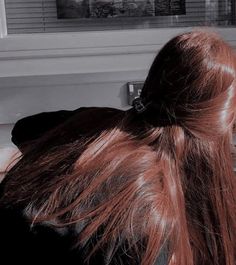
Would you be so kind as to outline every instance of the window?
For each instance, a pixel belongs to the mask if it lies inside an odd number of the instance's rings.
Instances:
[[[82,31],[107,30],[130,29],[160,28],[175,27],[212,26],[230,26],[235,25],[236,17],[236,13],[235,0],[80,0],[86,3],[96,2],[97,3],[107,3],[111,6],[116,4],[130,6],[130,8],[141,1],[144,3],[146,1],[147,10],[149,10],[149,14],[138,14],[131,16],[104,17],[96,18],[90,16],[81,18],[63,19],[57,17],[57,1],[61,2],[58,0],[5,0],[6,16],[7,22],[8,34],[33,33],[55,32]],[[163,13],[150,15],[150,10],[161,3],[169,3],[176,2],[181,1],[185,6],[185,14],[175,15],[166,15]],[[77,0],[71,0],[68,2],[80,2]]]

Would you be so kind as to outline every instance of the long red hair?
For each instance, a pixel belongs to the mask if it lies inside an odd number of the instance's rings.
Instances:
[[[57,135],[63,130],[71,130],[65,124],[38,141],[13,168],[5,178],[5,192],[1,202],[5,204],[22,205],[32,223],[50,222],[56,227],[74,227],[77,236],[76,245],[92,256],[97,251],[103,251],[107,263],[122,263],[121,255],[129,259],[129,264],[153,265],[165,252],[167,264],[184,265],[236,265],[236,179],[233,171],[232,152],[233,148],[232,135],[236,106],[236,58],[232,49],[219,37],[213,33],[197,31],[179,35],[169,41],[158,54],[151,67],[142,91],[141,98],[148,108],[140,115],[132,108],[111,126],[94,135],[86,135],[69,143],[50,148],[48,143],[57,141]]]

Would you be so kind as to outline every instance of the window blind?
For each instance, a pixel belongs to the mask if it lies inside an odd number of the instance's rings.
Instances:
[[[204,26],[226,26],[235,24],[235,0],[186,0],[185,4],[186,10],[186,15],[157,16],[149,17],[126,17],[104,18],[90,18],[68,19],[57,19],[57,9],[56,0],[5,0],[8,34],[37,33],[79,31],[104,30],[132,29],[173,27]]]

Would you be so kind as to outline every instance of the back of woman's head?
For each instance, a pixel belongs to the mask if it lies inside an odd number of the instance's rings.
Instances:
[[[236,183],[233,171],[231,154],[232,146],[232,129],[235,113],[235,55],[229,46],[215,34],[204,32],[192,32],[180,35],[169,41],[159,53],[154,61],[144,85],[141,98],[145,110],[141,113],[134,108],[127,111],[124,117],[95,137],[91,135],[65,145],[61,145],[48,150],[49,143],[57,140],[63,130],[68,131],[68,123],[50,133],[28,152],[9,173],[5,181],[5,193],[2,199],[2,204],[24,205],[26,215],[33,222],[49,222],[55,226],[71,226],[79,246],[89,257],[97,250],[103,253],[105,264],[121,264],[125,262],[131,264],[153,265],[164,254],[166,264],[177,265],[234,265],[236,254],[235,244],[236,240]],[[72,122],[80,124],[76,117]]]
[[[217,136],[227,131],[232,124],[234,120],[236,93],[236,78],[236,56],[230,47],[217,35],[209,32],[195,31],[196,32],[185,33],[174,38],[169,41],[158,54],[154,61],[147,78],[141,96],[147,102],[152,102],[151,108],[156,108],[158,114],[161,120],[165,119],[171,123],[175,123],[183,127],[194,135],[205,138]],[[154,121],[159,120],[154,117]],[[156,112],[152,111],[153,115]]]

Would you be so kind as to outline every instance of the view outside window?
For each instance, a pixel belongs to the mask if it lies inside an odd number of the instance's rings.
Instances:
[[[185,0],[174,0],[170,1],[162,0],[105,0],[76,0],[70,0],[66,1],[62,0],[57,0],[57,8],[58,18],[83,18],[88,17],[98,18],[105,17],[103,18],[126,17],[139,17],[165,15],[181,15],[186,14],[185,7]]]
[[[236,24],[236,7],[235,0],[5,0],[8,31],[9,34],[32,33],[78,31],[103,30],[135,29],[150,28],[182,27],[195,26],[220,26],[224,27],[231,26]]]

